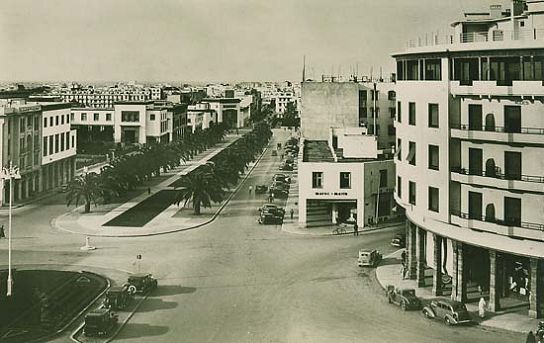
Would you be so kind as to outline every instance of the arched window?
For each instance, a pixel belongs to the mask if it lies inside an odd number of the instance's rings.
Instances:
[[[485,118],[485,131],[496,131],[495,122],[494,114],[492,113],[488,113]]]
[[[490,222],[494,222],[496,221],[495,214],[495,209],[494,204],[489,204],[486,206],[485,221]]]

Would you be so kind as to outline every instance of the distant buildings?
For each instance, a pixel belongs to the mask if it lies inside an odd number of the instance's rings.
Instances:
[[[394,140],[394,133],[387,130],[374,130],[374,124],[368,124],[368,107],[372,105],[365,101],[371,98],[370,91],[374,92],[373,85],[351,82],[303,82],[302,87],[301,112],[301,146],[298,165],[299,199],[299,224],[306,227],[323,226],[340,223],[356,223],[361,227],[375,224],[382,221],[395,218],[398,214],[392,211],[394,205],[393,194],[395,169],[392,150],[388,143]],[[381,84],[379,89],[386,94],[393,90],[394,84]],[[387,114],[390,107],[394,105],[394,99],[380,102]],[[392,124],[393,120],[388,113],[381,123],[385,128]]]
[[[420,41],[404,51],[393,54],[397,64],[397,152],[395,160],[397,173],[395,200],[406,210],[409,277],[417,280],[420,286],[426,286],[425,270],[431,268],[433,273],[432,290],[434,294],[450,294],[455,300],[466,301],[485,295],[489,297],[490,310],[497,311],[504,306],[525,306],[530,317],[541,317],[544,304],[544,152],[544,39],[544,1],[514,1],[510,9],[504,10],[499,6],[492,6],[488,12],[466,13],[463,19],[452,24],[456,33],[444,40],[435,35],[425,44]]]

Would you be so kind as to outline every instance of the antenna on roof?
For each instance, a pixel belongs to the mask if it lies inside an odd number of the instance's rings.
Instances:
[[[303,62],[302,77],[302,82],[306,81],[305,80],[305,54],[303,57]]]

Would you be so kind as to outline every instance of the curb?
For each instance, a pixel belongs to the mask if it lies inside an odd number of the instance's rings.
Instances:
[[[383,256],[384,260],[386,258],[394,257],[392,256],[403,250],[405,250],[405,248],[401,248],[385,256]],[[380,285],[382,289],[385,289],[385,287],[380,279],[379,279],[376,274],[376,280],[377,280],[379,285]],[[375,269],[375,273],[377,274],[377,269],[381,266],[379,266]]]
[[[204,222],[187,227],[171,230],[159,232],[153,232],[137,234],[116,235],[96,234],[78,232],[63,228],[56,224],[58,218],[65,216],[76,210],[76,209],[56,217],[51,220],[51,226],[59,230],[90,237],[115,237],[119,238],[140,237],[163,235],[173,233],[193,230],[209,224],[217,218],[224,208],[231,200],[238,191],[247,178],[248,178],[269,148],[270,140],[268,144],[263,150],[260,156],[256,159],[254,164],[248,171],[230,195],[217,210],[211,218]]]
[[[290,234],[301,235],[311,236],[315,237],[344,236],[348,235],[353,234],[353,230],[345,233],[340,234],[326,233],[320,233],[302,232],[292,231],[285,229],[284,230],[282,225],[282,231],[283,231]],[[369,234],[376,231],[380,231],[396,229],[397,229],[404,224],[400,224],[398,225],[384,226],[376,228],[369,229],[363,230],[359,230],[359,235],[364,235]]]

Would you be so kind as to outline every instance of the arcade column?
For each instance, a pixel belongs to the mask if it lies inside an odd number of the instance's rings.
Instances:
[[[406,246],[407,258],[408,274],[408,278],[412,280],[416,279],[417,270],[416,247],[416,227],[408,220],[406,220]]]
[[[426,233],[422,228],[416,227],[417,235],[417,245],[416,250],[417,262],[417,266],[416,276],[418,287],[425,287],[425,247]]]
[[[490,273],[489,286],[489,304],[488,304],[490,312],[497,312],[500,308],[500,292],[501,284],[500,280],[501,260],[500,254],[493,250],[489,250]]]
[[[466,284],[464,268],[464,262],[463,243],[456,241],[452,241],[453,249],[453,255],[452,290],[452,299],[458,301],[462,302],[466,300]]]
[[[542,260],[535,258],[530,258],[530,284],[529,305],[529,309],[528,313],[529,317],[534,318],[541,318],[542,314],[542,287],[543,271]]]
[[[438,235],[433,233],[433,240],[434,246],[433,253],[434,251],[433,258],[433,263],[435,267],[434,274],[433,272],[433,276],[432,295],[437,296],[442,295],[442,242],[443,238]]]

